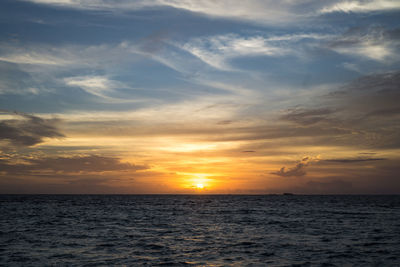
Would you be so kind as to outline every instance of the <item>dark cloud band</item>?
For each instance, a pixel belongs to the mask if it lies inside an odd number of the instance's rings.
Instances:
[[[37,116],[21,113],[14,112],[14,113],[2,111],[3,115],[5,113],[11,114],[17,117],[16,119],[11,119],[0,121],[0,141],[2,140],[6,141],[10,144],[16,146],[32,146],[37,144],[42,143],[44,138],[61,138],[65,136],[63,135],[57,127],[57,124],[61,121],[58,119],[44,119]]]

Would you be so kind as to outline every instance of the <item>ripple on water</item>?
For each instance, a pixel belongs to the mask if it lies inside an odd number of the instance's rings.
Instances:
[[[0,196],[0,266],[18,265],[79,265],[88,266],[111,265],[176,266],[232,266],[260,265],[285,266],[300,266],[317,265],[322,266],[367,265],[396,266],[400,257],[400,246],[398,238],[400,231],[400,196],[187,196],[93,196]]]

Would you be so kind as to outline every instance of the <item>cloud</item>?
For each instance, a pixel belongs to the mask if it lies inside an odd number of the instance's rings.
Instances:
[[[114,83],[105,77],[101,76],[77,76],[79,77],[75,77],[65,78],[64,80],[68,86],[75,86],[79,87],[92,94],[97,95],[103,96],[104,91],[106,91],[110,88],[114,87]]]
[[[283,0],[278,3],[271,0],[249,0],[245,2],[240,1],[224,0],[217,1],[209,0],[198,1],[194,0],[139,0],[137,1],[123,0],[111,2],[106,0],[22,0],[40,4],[49,5],[57,7],[78,9],[87,10],[102,10],[114,12],[124,12],[147,8],[157,8],[170,7],[208,16],[230,19],[251,21],[257,23],[282,23],[299,19],[305,14],[299,13],[297,7],[301,7],[311,1],[298,1],[294,2],[289,0]]]
[[[132,10],[143,8],[147,6],[151,6],[156,5],[157,1],[148,0],[148,1],[141,0],[135,1],[122,0],[115,3],[110,2],[106,0],[20,0],[22,1],[31,2],[39,4],[55,6],[57,7],[70,8],[88,10],[121,10],[125,9]]]
[[[387,117],[396,116],[400,114],[400,107],[396,107],[394,108],[384,108],[375,110],[370,112],[365,115],[365,118],[372,117]]]
[[[341,65],[345,68],[345,69],[359,73],[363,73],[362,72],[360,68],[357,64],[346,62]]]
[[[297,4],[292,1],[283,0],[278,3],[270,0],[249,0],[245,2],[241,1],[236,1],[224,0],[216,1],[208,0],[204,1],[188,0],[179,1],[175,0],[165,0],[161,2],[162,4],[176,8],[188,10],[193,12],[205,14],[209,16],[229,18],[233,19],[257,21],[263,23],[276,23],[281,22],[281,23],[297,19],[301,17],[301,15],[295,13],[293,9],[298,5],[299,5],[306,1],[298,1]]]
[[[103,44],[86,46],[80,45],[67,45],[55,46],[40,44],[23,46],[2,44],[0,46],[0,61],[24,65],[28,65],[29,68],[32,69],[30,65],[37,65],[41,67],[46,67],[46,70],[52,70],[56,67],[89,67],[87,66],[96,67],[104,66],[106,64],[118,63],[127,58],[132,58],[132,54],[135,52],[132,45],[131,47],[124,42],[116,44]]]
[[[14,75],[18,74],[27,76],[41,87],[51,82],[51,87],[60,86],[60,82],[69,86],[78,86],[90,93],[103,97],[106,88],[131,88],[122,82],[110,79],[115,75],[115,68],[119,69],[119,74],[126,74],[126,69],[140,67],[142,62],[156,62],[190,79],[194,77],[200,71],[204,69],[205,65],[201,60],[185,51],[178,45],[168,41],[168,33],[157,32],[133,41],[121,41],[117,43],[103,43],[92,45],[65,45],[53,46],[45,44],[12,45],[0,44],[0,67]],[[0,84],[0,92],[13,93],[27,93],[27,88],[18,88],[18,92],[7,88],[10,84],[2,84],[10,74],[7,75]],[[28,86],[33,87],[30,82]],[[13,83],[16,83],[14,78]]]
[[[343,90],[329,96],[328,100],[333,101],[342,112],[336,115],[343,117],[342,120],[348,120],[347,124],[352,123],[354,128],[358,128],[364,131],[370,131],[385,134],[396,131],[396,121],[400,114],[400,93],[398,89],[400,82],[400,72],[388,72],[385,73],[369,75],[361,77],[348,85]]]
[[[248,57],[273,57],[275,58],[287,56],[295,57],[304,60],[308,60],[316,55],[310,53],[310,48],[321,48],[332,50],[338,53],[354,57],[367,59],[385,63],[392,63],[397,62],[400,58],[397,56],[400,45],[398,29],[388,30],[382,27],[374,26],[365,28],[352,28],[340,35],[334,34],[308,33],[304,33],[277,35],[250,35],[226,34],[193,38],[183,44],[169,41],[170,44],[175,46],[188,52],[210,66],[216,69],[226,71],[235,71],[239,70],[237,66],[233,66],[233,60]],[[359,72],[358,67],[353,63],[346,62],[343,66]]]
[[[351,28],[341,36],[334,38],[328,42],[327,48],[331,49],[338,53],[358,57],[365,58],[381,62],[394,62],[399,60],[397,51],[399,50],[400,44],[400,40],[398,37],[398,30],[387,30],[381,27],[373,26],[375,27],[361,28]],[[354,66],[350,65],[351,66],[354,70]]]
[[[269,44],[265,38],[260,36],[247,37],[241,37],[237,35],[229,34],[231,35],[225,35],[202,38],[196,38],[185,44],[181,48],[191,53],[209,65],[215,68],[225,70],[230,70],[231,68],[227,62],[230,59],[243,56],[279,56],[289,53],[284,48]]]
[[[90,94],[101,98],[109,102],[139,102],[144,100],[142,99],[133,99],[133,100],[121,98],[111,97],[110,94],[115,93],[118,89],[122,89],[126,88],[133,89],[119,81],[109,79],[107,76],[97,76],[93,75],[91,76],[76,76],[72,77],[64,78],[64,82],[69,86],[74,87],[78,87],[82,89],[86,92]]]
[[[38,65],[48,65],[52,66],[63,65],[67,65],[72,63],[71,61],[59,58],[59,57],[54,56],[44,53],[40,53],[32,52],[28,54],[16,54],[6,55],[0,56],[0,61],[2,61],[19,64]]]
[[[379,149],[387,147],[395,148],[400,146],[399,128],[397,122],[400,116],[400,93],[398,89],[400,82],[400,75],[397,71],[364,76],[350,83],[337,87],[329,93],[310,98],[307,102],[285,110],[282,115],[278,112],[272,114],[250,112],[246,114],[240,114],[241,109],[245,109],[249,106],[240,107],[240,100],[237,105],[223,106],[226,96],[221,101],[214,98],[204,98],[172,105],[168,105],[126,112],[82,113],[71,115],[58,115],[69,123],[66,127],[77,133],[100,136],[123,136],[127,138],[164,136],[173,137],[182,136],[199,141],[218,142],[270,142],[269,146],[277,144],[293,149],[306,146],[334,147],[339,146],[344,148],[349,147],[353,149]],[[260,151],[257,147],[241,150],[253,150]],[[211,108],[210,103],[215,103]]]
[[[323,8],[320,13],[344,12],[348,13],[351,12],[358,12],[363,13],[370,12],[389,11],[398,10],[400,9],[400,5],[399,1],[395,0],[365,0],[361,1],[339,1],[339,2]]]
[[[48,72],[53,72],[73,68],[82,70],[83,68],[102,69],[106,69],[113,65],[119,65],[134,62],[138,60],[151,58],[163,64],[157,57],[151,57],[161,50],[158,48],[164,45],[165,35],[159,34],[160,36],[155,34],[139,39],[134,43],[126,41],[122,41],[115,43],[103,43],[92,45],[59,45],[57,46],[45,44],[13,45],[5,44],[0,44],[0,61],[17,64],[21,65],[26,71],[34,73],[40,72],[44,69]],[[37,68],[30,66],[35,64]]]
[[[174,52],[176,47],[169,46],[170,49],[158,49],[162,44],[162,37],[150,36],[133,43],[125,41],[113,44],[83,45],[69,45],[51,46],[43,44],[29,45],[24,46],[20,45],[15,46],[0,44],[0,68],[4,70],[0,76],[0,94],[16,94],[23,95],[28,93],[38,95],[50,92],[54,92],[60,88],[64,90],[66,85],[70,87],[78,87],[90,94],[101,98],[109,103],[124,102],[146,102],[152,97],[151,93],[134,91],[142,95],[132,98],[133,91],[137,89],[130,84],[130,80],[121,81],[113,79],[116,67],[119,71],[119,77],[127,75],[127,69],[141,67],[140,62],[145,61],[156,62],[183,75],[198,71],[199,59],[197,64],[192,64],[195,57]]]
[[[233,121],[231,120],[223,120],[218,122],[217,121],[217,125],[228,125],[233,123]]]
[[[16,162],[14,162],[10,159],[0,159],[0,169],[7,175],[63,175],[67,174],[74,175],[78,175],[90,173],[98,173],[114,171],[135,171],[148,169],[148,167],[144,165],[136,165],[126,162],[125,163],[121,162],[119,158],[109,157],[94,155],[90,155],[88,156],[55,157],[37,158],[26,158],[22,157]]]
[[[335,112],[331,110],[326,108],[312,109],[305,109],[297,108],[295,109],[289,109],[285,115],[281,116],[281,119],[297,123],[303,125],[309,125],[326,120],[327,120],[330,114],[334,113]]]
[[[259,35],[251,36],[242,36],[235,34],[225,34],[227,35],[206,36],[208,37],[195,38],[184,44],[175,44],[175,45],[197,57],[207,64],[217,69],[224,70],[233,70],[234,68],[230,65],[230,61],[235,58],[246,57],[264,56],[273,57],[279,57],[289,55],[295,55],[299,53],[297,43],[300,41],[305,41],[327,39],[331,35],[309,34],[277,35],[273,36],[263,36]]]
[[[347,109],[354,111],[354,115],[361,116],[366,116],[371,118],[375,116],[382,116],[389,117],[398,114],[400,95],[398,88],[400,81],[400,71],[392,71],[394,72],[377,73],[359,77],[359,78],[337,90],[327,95],[325,99],[328,101],[324,104],[340,106],[342,109],[347,107]]]
[[[111,2],[106,0],[19,0],[29,2],[61,8],[66,8],[93,11],[99,10],[118,13],[133,11],[152,8],[175,8],[191,12],[196,14],[224,19],[247,21],[257,24],[278,25],[302,21],[307,22],[307,19],[328,13],[337,12],[359,12],[363,13],[372,12],[380,12],[396,10],[400,9],[399,1],[393,0],[342,1],[336,0],[331,1],[303,0],[294,1],[288,0],[283,0],[278,2],[271,0],[249,0],[245,1],[235,0],[221,0],[217,1],[211,0],[135,0],[137,1],[123,0],[115,1]]]
[[[168,192],[168,187],[163,187],[162,180],[166,177],[165,173],[151,171],[149,165],[129,163],[113,156],[92,155],[48,156],[37,152],[25,155],[10,153],[0,153],[0,191],[3,193],[25,193],[78,194],[91,194],[141,193]]]
[[[12,117],[12,118],[0,120],[0,141],[4,141],[15,146],[32,146],[44,142],[44,138],[60,138],[65,136],[58,130],[57,125],[60,122],[59,119],[44,119],[37,116],[21,113],[11,113],[7,111],[1,111],[0,115],[8,115],[7,117]]]
[[[339,159],[329,159],[319,161],[322,163],[326,162],[329,163],[358,163],[369,162],[386,160],[388,159],[384,158],[345,158],[341,159],[337,158]]]
[[[320,144],[325,144],[358,147],[369,147],[374,148],[393,147],[400,147],[399,137],[399,130],[397,122],[400,117],[400,93],[398,89],[400,82],[400,72],[389,72],[363,76],[350,83],[343,86],[332,92],[314,99],[304,106],[299,105],[294,108],[287,110],[279,119],[283,122],[291,124],[278,126],[277,130],[282,130],[282,137],[292,134],[292,136],[304,136],[315,137],[313,141],[315,145]]]
[[[316,159],[308,158],[310,157],[306,157],[301,160],[301,161],[297,163],[295,167],[290,168],[287,170],[285,170],[285,167],[282,167],[279,171],[273,172],[270,173],[276,175],[283,177],[300,177],[306,175],[306,168],[312,161],[316,161]]]

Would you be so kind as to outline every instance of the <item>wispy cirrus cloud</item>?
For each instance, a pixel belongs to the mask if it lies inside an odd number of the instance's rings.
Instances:
[[[121,82],[114,80],[110,79],[106,76],[99,76],[93,75],[91,76],[76,76],[72,77],[64,78],[64,82],[69,86],[74,87],[78,87],[82,89],[88,93],[101,98],[105,100],[113,102],[114,101],[122,102],[126,101],[130,102],[141,101],[141,99],[137,100],[137,99],[126,100],[119,98],[111,97],[110,95],[119,89],[130,88]]]
[[[124,0],[113,2],[102,0],[20,0],[44,5],[48,5],[56,7],[86,10],[100,10],[114,12],[124,12],[152,8],[164,8],[166,7],[180,9],[207,16],[233,20],[249,21],[258,24],[281,24],[302,21],[315,17],[321,14],[336,12],[356,12],[363,13],[380,11],[380,12],[400,9],[399,1],[393,0],[373,0],[363,1],[349,0],[345,1],[341,0],[327,1],[306,0],[296,1],[285,0],[277,2],[270,0],[254,0],[242,1],[222,0],[218,1],[206,0],[201,1],[191,0],[144,0],[134,1]]]
[[[54,67],[71,67],[75,66],[86,67],[96,67],[103,66],[106,64],[115,64],[122,61],[125,59],[132,59],[134,53],[140,50],[134,50],[132,46],[127,46],[125,42],[120,42],[116,44],[82,45],[67,45],[53,46],[46,44],[15,45],[3,44],[0,45],[0,61],[1,61],[23,65],[35,65],[45,67],[49,70],[54,69]]]
[[[236,59],[262,57],[277,58],[287,56],[305,59],[310,58],[308,47],[324,47],[342,54],[375,60],[383,63],[396,61],[399,42],[396,31],[389,31],[382,28],[370,28],[362,30],[350,31],[340,36],[336,36],[332,34],[306,33],[275,35],[252,35],[226,34],[192,38],[185,42],[172,41],[162,34],[152,35],[137,42],[129,41],[123,41],[113,44],[102,44],[86,46],[78,45],[65,45],[57,47],[50,47],[45,45],[15,46],[0,45],[0,61],[17,64],[23,71],[36,74],[36,80],[44,73],[69,72],[68,76],[60,79],[69,86],[77,86],[91,94],[106,98],[106,87],[109,89],[123,86],[123,83],[115,80],[109,80],[107,70],[116,66],[128,65],[138,61],[149,59],[173,70],[186,77],[188,81],[204,86],[214,87],[213,85],[222,83],[217,80],[212,80],[201,74],[206,72],[208,67],[224,71],[246,71],[245,66],[235,63]],[[84,68],[94,73],[99,71],[106,74],[98,75],[94,74],[71,77],[70,70],[81,70]],[[37,92],[39,89],[31,90],[23,89],[24,92]],[[226,87],[217,86],[217,89],[225,90]],[[45,75],[46,79],[51,79],[51,75]],[[6,88],[1,91],[12,92]],[[31,68],[32,64],[38,68]]]
[[[265,1],[259,0],[250,0],[245,2],[239,1],[230,1],[226,0],[218,1],[204,0],[206,1],[184,0],[180,1],[172,0],[146,0],[134,1],[124,0],[115,2],[111,2],[104,0],[22,0],[40,4],[49,5],[58,7],[87,10],[102,10],[123,12],[148,8],[157,8],[170,7],[208,16],[224,18],[230,19],[251,21],[259,24],[270,23],[274,24],[288,22],[302,18],[305,15],[300,13],[295,9],[310,1],[310,0],[293,2],[288,0],[278,2],[270,0]]]
[[[34,73],[43,72],[58,72],[63,70],[78,69],[99,69],[104,70],[111,69],[116,66],[127,65],[146,60],[157,62],[173,70],[183,74],[194,72],[201,66],[191,58],[181,53],[183,51],[175,45],[169,44],[166,36],[154,34],[135,40],[128,41],[124,40],[114,43],[103,43],[88,45],[71,45],[67,44],[56,46],[41,43],[22,45],[11,45],[4,43],[0,44],[0,62],[10,63],[19,65],[23,70]],[[32,68],[33,64],[37,68]]]
[[[31,2],[39,4],[49,5],[59,7],[79,9],[90,10],[101,10],[128,9],[132,10],[139,9],[144,7],[157,5],[157,1],[151,1],[153,0],[147,1],[142,0],[136,1],[118,1],[117,3],[113,3],[105,0],[21,0],[24,1]]]
[[[13,46],[5,44],[0,44],[0,62],[7,71],[24,78],[20,80],[10,79],[10,74],[4,76],[0,84],[0,93],[11,94],[37,93],[57,90],[58,87],[65,85],[69,87],[78,87],[88,93],[112,102],[119,101],[143,101],[143,96],[132,99],[114,96],[108,94],[120,89],[128,90],[135,89],[131,84],[111,78],[114,73],[113,68],[122,68],[122,66],[135,66],[139,62],[149,60],[155,62],[184,74],[188,72],[188,62],[180,58],[174,57],[167,52],[148,50],[152,40],[147,40],[144,46],[142,41],[136,43],[124,41],[112,44],[84,45],[68,45],[52,46],[45,44],[34,44]],[[159,39],[153,41],[159,43]],[[41,85],[35,88],[35,84]]]
[[[204,38],[200,38],[192,40],[188,43],[184,44],[181,48],[189,52],[211,66],[218,69],[227,70],[231,69],[227,61],[232,58],[244,56],[280,56],[288,53],[288,51],[284,48],[269,44],[266,39],[260,36],[257,36],[246,38],[235,35],[225,35],[221,36],[216,36]]]
[[[400,115],[400,96],[397,89],[400,75],[396,72],[391,72],[366,76],[347,84],[321,96],[315,97],[308,103],[301,104],[275,113],[276,117],[270,116],[266,119],[262,113],[250,112],[249,107],[255,102],[246,104],[242,99],[244,94],[238,96],[204,97],[191,101],[145,108],[127,112],[89,113],[80,113],[75,115],[59,114],[60,117],[72,123],[76,122],[77,131],[84,132],[88,134],[139,137],[144,136],[167,136],[172,137],[177,135],[204,141],[217,142],[249,142],[272,141],[277,142],[281,145],[286,144],[294,148],[309,145],[321,146],[325,145],[358,148],[371,148],[382,149],[386,147],[396,148],[400,146],[398,135],[398,127],[396,122]],[[119,121],[123,127],[112,128],[106,127],[107,131],[98,128],[98,124],[103,124],[102,120],[114,123]],[[202,122],[193,124],[193,121]],[[264,105],[263,102],[256,105]]]
[[[328,41],[327,47],[339,53],[357,57],[365,58],[383,62],[391,62],[398,61],[399,57],[397,56],[400,45],[400,41],[398,33],[399,29],[391,30],[387,30],[381,27],[370,27],[366,28],[354,28],[350,29],[342,35],[335,37]]]
[[[64,58],[57,56],[52,55],[47,52],[43,53],[32,51],[30,52],[25,52],[6,55],[0,56],[0,61],[4,61],[6,62],[19,64],[36,65],[48,65],[53,66],[68,65],[73,63],[73,62]]]
[[[248,36],[242,36],[235,34],[220,35],[214,36],[210,36],[199,38],[195,38],[183,44],[175,44],[179,47],[194,55],[207,64],[217,69],[224,70],[236,70],[231,66],[230,61],[236,58],[247,57],[265,56],[270,57],[279,57],[289,55],[295,56],[301,54],[298,45],[298,41],[324,40],[332,36],[331,35],[325,34],[317,34],[309,33],[307,34],[279,35],[267,36],[258,35]]]
[[[290,44],[305,39],[324,39],[328,36],[315,34],[282,35],[278,36],[242,36],[235,34],[222,35],[193,38],[186,42],[178,42],[170,40],[166,37],[152,36],[140,39],[136,42],[130,41],[122,41],[113,44],[81,45],[71,45],[51,46],[44,44],[34,44],[23,46],[0,45],[0,61],[17,64],[31,72],[37,72],[45,69],[53,72],[61,69],[82,68],[103,69],[108,66],[127,64],[140,60],[148,59],[153,60],[165,66],[185,75],[196,72],[204,67],[199,62],[221,70],[232,70],[229,61],[235,58],[261,56],[277,57],[295,53]],[[32,64],[41,68],[31,68]]]
[[[186,0],[182,1],[172,0],[159,1],[159,4],[203,14],[210,16],[251,21],[258,23],[273,23],[271,24],[289,22],[300,19],[305,15],[303,14],[295,12],[296,8],[309,1],[300,1],[296,2],[284,0],[278,3],[274,1],[250,0],[245,2],[241,1],[235,1],[233,2],[228,0],[216,1],[212,1],[208,0],[204,1]]]
[[[76,76],[78,77],[74,77],[66,78],[64,79],[67,85],[73,86],[77,86],[82,88],[93,94],[103,96],[102,92],[106,91],[110,88],[115,87],[115,83],[103,76]]]
[[[380,0],[354,1],[342,0],[332,4],[321,9],[321,13],[344,12],[357,12],[364,13],[368,12],[389,11],[396,10],[400,9],[400,5],[399,1],[395,0]]]

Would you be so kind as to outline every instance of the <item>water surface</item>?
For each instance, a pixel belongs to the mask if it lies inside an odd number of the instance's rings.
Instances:
[[[0,199],[0,265],[11,266],[77,265],[82,266],[121,265],[156,265],[185,266],[189,265],[236,266],[289,266],[294,265],[355,266],[397,266],[400,261],[400,196],[284,196],[190,195],[2,195]]]

